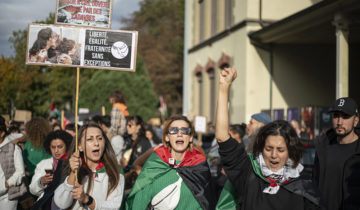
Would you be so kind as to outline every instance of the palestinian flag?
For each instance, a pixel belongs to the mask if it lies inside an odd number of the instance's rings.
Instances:
[[[126,209],[131,209],[142,210],[151,205],[161,209],[161,205],[166,209],[215,209],[215,201],[211,187],[210,180],[211,177],[209,169],[205,156],[195,149],[193,149],[193,152],[187,151],[182,161],[180,162],[174,162],[172,157],[168,148],[162,146],[154,151],[145,164],[131,191],[126,202]]]
[[[218,202],[216,206],[216,210],[235,210],[237,209],[237,205],[239,204],[237,200],[237,195],[235,189],[229,180],[227,180],[223,188],[219,198]]]

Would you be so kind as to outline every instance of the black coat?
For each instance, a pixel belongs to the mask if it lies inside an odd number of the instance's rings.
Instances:
[[[343,170],[343,174],[342,181],[343,179],[342,187],[342,191],[338,193],[340,193],[342,198],[341,205],[341,209],[351,210],[352,209],[360,209],[360,140],[358,140],[357,145],[355,149],[355,154],[348,158],[345,163]],[[320,181],[326,174],[326,151],[329,145],[333,144],[337,144],[337,137],[334,129],[330,129],[323,135],[318,138],[314,140],[316,150],[315,161],[313,169],[313,182],[318,186],[320,185]],[[355,132],[360,138],[360,129],[356,127]],[[333,183],[327,183],[330,185]]]
[[[244,148],[244,144],[238,144],[235,140],[230,138],[229,140],[223,143],[219,143],[219,152],[222,159],[223,166],[228,177],[237,192],[237,198],[240,204],[237,209],[247,210],[256,209],[260,209],[264,210],[269,209],[275,209],[279,210],[284,209],[290,209],[294,210],[301,209],[305,210],[314,209],[320,209],[318,192],[314,186],[311,180],[305,180],[301,175],[299,178],[293,179],[286,184],[282,185],[277,193],[272,195],[263,192],[264,188],[268,187],[269,183],[265,182],[260,176],[255,173],[252,167],[251,161]]]
[[[32,210],[45,209],[51,209],[52,197],[53,199],[54,193],[55,191],[58,186],[63,183],[66,177],[63,172],[64,169],[67,164],[68,166],[68,160],[66,159],[60,159],[58,162],[58,164],[53,176],[53,181],[45,188],[43,196],[37,201],[36,202],[32,208]]]

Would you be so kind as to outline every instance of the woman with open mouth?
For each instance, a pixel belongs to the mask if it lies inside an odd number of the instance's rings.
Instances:
[[[71,152],[68,167],[65,166],[64,173],[68,175],[65,180],[55,191],[54,200],[57,207],[63,209],[67,209],[71,207],[75,209],[119,209],[122,202],[124,187],[124,177],[121,168],[117,162],[115,154],[107,137],[103,130],[96,124],[84,125],[80,130],[78,140],[78,151],[75,153],[75,143],[72,144],[70,151]],[[77,171],[77,177],[75,177],[75,171]]]
[[[145,164],[128,197],[126,205],[128,209],[157,209],[161,210],[176,209],[214,209],[215,205],[213,196],[213,192],[210,186],[210,171],[205,156],[193,147],[193,143],[194,129],[191,123],[186,117],[181,116],[177,116],[169,119],[165,127],[162,140],[163,145],[155,149]]]
[[[239,143],[229,135],[229,121],[228,112],[229,90],[231,85],[236,76],[236,71],[231,68],[225,68],[220,72],[219,87],[219,92],[216,119],[216,138],[219,144],[219,151],[225,171],[230,182],[225,185],[217,205],[217,209],[236,209],[247,210],[258,209],[265,210],[269,209],[284,210],[297,210],[320,209],[319,202],[319,196],[311,180],[308,180],[301,176],[304,167],[300,163],[304,148],[295,131],[287,121],[279,120],[269,123],[261,128],[255,139],[252,153],[247,154],[243,143]]]

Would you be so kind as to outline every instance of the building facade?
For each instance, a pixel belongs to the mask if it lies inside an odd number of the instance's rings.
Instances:
[[[236,123],[247,122],[252,114],[262,111],[267,111],[272,114],[273,110],[281,109],[285,110],[292,107],[317,106],[329,106],[337,97],[350,95],[360,103],[360,95],[356,89],[357,80],[351,77],[360,78],[357,68],[359,63],[355,57],[359,51],[357,34],[359,22],[356,20],[360,5],[354,0],[327,0],[323,1],[315,0],[299,0],[295,1],[279,0],[191,0],[186,2],[185,10],[184,76],[183,107],[183,114],[193,116],[199,115],[206,116],[208,120],[214,122],[216,109],[217,89],[219,73],[224,66],[231,66],[237,70],[238,77],[232,86],[230,92],[230,123]]]

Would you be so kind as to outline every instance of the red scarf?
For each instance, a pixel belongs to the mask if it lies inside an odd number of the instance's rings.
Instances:
[[[270,182],[270,186],[272,187],[276,187],[278,184],[278,180],[269,178],[268,177],[264,177]],[[289,179],[286,180],[280,184],[284,184],[283,185],[289,182],[291,180]]]
[[[94,177],[95,179],[98,175],[98,171],[102,169],[104,166],[104,165],[103,161],[99,161],[99,163],[95,169]],[[82,164],[84,169],[88,169],[88,167],[86,163],[84,158],[82,156],[81,161],[82,159]]]
[[[180,164],[177,165],[176,163],[174,164],[169,163],[169,159],[172,158],[169,148],[163,147],[165,146],[160,146],[159,148],[154,151],[163,161],[173,167],[191,166],[200,164],[201,163],[205,161],[206,161],[206,157],[197,150],[194,148],[193,147],[193,152],[187,151],[185,151],[185,155],[183,159]]]

